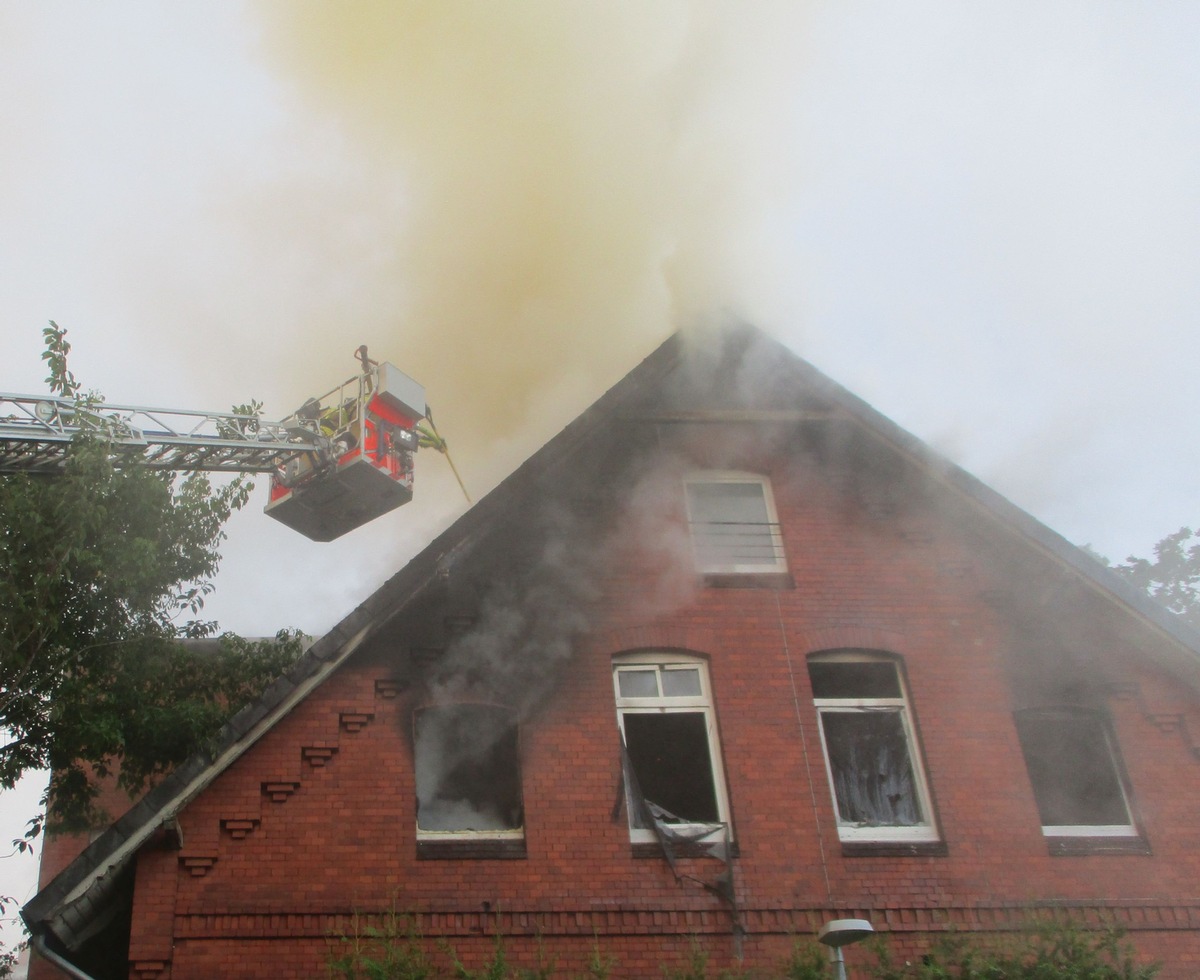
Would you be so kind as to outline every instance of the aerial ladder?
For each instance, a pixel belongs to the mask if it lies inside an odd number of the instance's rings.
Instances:
[[[266,514],[315,541],[330,541],[412,500],[415,455],[421,445],[446,450],[432,425],[422,386],[389,363],[372,361],[362,346],[357,352],[363,371],[321,396],[311,398],[289,416],[275,422],[252,414],[209,412],[124,405],[67,397],[0,393],[0,473],[56,474],[64,471],[72,441],[85,432],[102,441],[113,466],[189,472],[264,473],[271,477]]]

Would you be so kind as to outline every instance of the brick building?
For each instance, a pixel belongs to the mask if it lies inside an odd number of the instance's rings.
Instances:
[[[576,972],[598,948],[620,976],[658,976],[698,941],[715,963],[767,969],[829,918],[867,917],[903,956],[918,954],[942,931],[1007,931],[1042,913],[1125,926],[1143,956],[1165,962],[1165,979],[1200,974],[1200,762],[1192,733],[1200,732],[1200,639],[1098,564],[770,340],[738,327],[700,344],[673,337],[320,640],[262,702],[238,715],[212,753],[182,766],[51,880],[23,912],[43,947],[99,978],[320,977],[336,938],[397,909],[469,963],[486,960],[499,933],[511,960],[532,963],[541,954]]]

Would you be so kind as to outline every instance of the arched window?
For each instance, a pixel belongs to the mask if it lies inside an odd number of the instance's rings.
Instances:
[[[845,650],[812,655],[808,666],[840,838],[844,841],[884,842],[929,841],[937,839],[925,776],[916,746],[908,702],[897,661],[888,655],[859,650]]]
[[[625,744],[628,762],[636,787],[627,785],[627,800],[636,801],[639,797],[651,805],[654,818],[680,832],[703,834],[706,828],[722,834],[730,819],[707,667],[702,659],[681,653],[651,652],[621,655],[613,659],[613,674],[618,723]],[[638,804],[627,806],[633,842],[652,842],[656,839]]]

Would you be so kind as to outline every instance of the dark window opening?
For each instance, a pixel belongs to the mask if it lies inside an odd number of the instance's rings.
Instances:
[[[470,704],[424,708],[416,713],[414,723],[418,831],[427,832],[518,832],[523,826],[523,808],[518,757],[518,732],[515,718],[509,709],[493,705]]]
[[[1043,827],[1102,827],[1131,828],[1131,818],[1105,723],[1101,716],[1085,710],[1058,709],[1019,712],[1017,716],[1018,733]]]
[[[657,805],[670,815],[662,818],[664,823],[718,823],[720,819],[707,735],[707,720],[703,712],[676,712],[656,714],[625,712],[623,716],[626,749],[643,796],[649,802]],[[635,809],[633,826],[642,830],[648,828]]]
[[[896,667],[891,661],[861,660],[857,661],[812,661],[808,664],[814,697],[820,699],[903,698]]]

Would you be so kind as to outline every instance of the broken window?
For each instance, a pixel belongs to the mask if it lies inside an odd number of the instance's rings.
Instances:
[[[630,771],[626,777],[636,781],[636,787],[627,787],[626,799],[646,802],[646,809],[632,803],[628,807],[632,839],[636,842],[656,841],[651,819],[688,835],[724,834],[728,814],[715,720],[704,661],[681,654],[638,654],[621,656],[614,661],[614,685],[619,725]]]
[[[518,757],[518,727],[512,710],[491,703],[425,707],[416,712],[414,720],[418,836],[451,834],[491,837],[519,837],[523,833],[523,808]]]
[[[925,780],[915,746],[907,701],[897,663],[888,656],[861,651],[841,651],[811,657],[808,667],[819,720],[823,750],[841,839],[848,841],[927,841],[936,839]]]
[[[1105,718],[1099,712],[1077,707],[1022,710],[1015,715],[1019,738],[1037,803],[1043,832],[1047,836],[1136,836],[1124,783],[1121,777],[1114,741]]]
[[[708,574],[782,572],[786,571],[780,532],[768,481],[764,478],[750,474],[730,473],[704,473],[688,478],[685,484],[688,518],[698,570]]]

